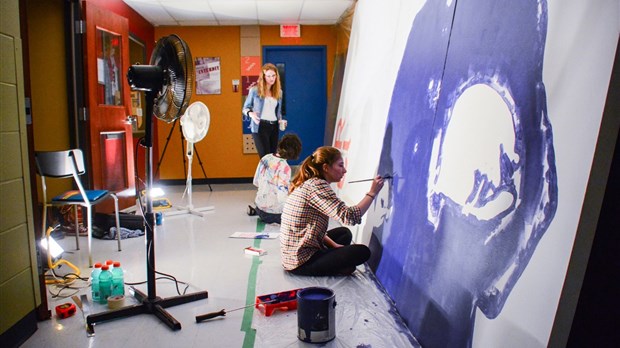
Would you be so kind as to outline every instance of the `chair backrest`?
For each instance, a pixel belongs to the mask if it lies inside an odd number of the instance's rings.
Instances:
[[[35,159],[38,173],[42,176],[45,176],[59,178],[71,177],[74,173],[78,175],[84,174],[85,170],[84,160],[82,151],[79,149],[70,149],[72,150],[56,151],[43,151],[35,153]]]

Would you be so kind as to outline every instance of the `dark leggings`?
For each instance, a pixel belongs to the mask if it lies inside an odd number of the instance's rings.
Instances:
[[[259,157],[262,158],[267,154],[276,153],[279,134],[279,130],[277,122],[271,123],[265,121],[261,121],[259,127],[258,133],[252,133],[253,138]]]
[[[260,208],[256,207],[255,209],[259,217],[263,222],[268,224],[275,223],[280,224],[281,222],[281,214],[269,213],[261,210]]]
[[[343,245],[343,247],[332,249],[323,249],[318,251],[305,263],[290,272],[297,275],[316,276],[348,275],[355,271],[355,267],[364,263],[370,258],[370,249],[364,245],[350,245],[352,239],[352,235],[349,229],[345,227],[339,227],[334,229],[327,231],[327,235],[336,243]]]

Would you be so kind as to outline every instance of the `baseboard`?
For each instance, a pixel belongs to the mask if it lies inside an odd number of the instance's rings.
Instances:
[[[10,348],[14,347],[18,347],[24,343],[30,336],[32,336],[37,329],[37,321],[36,310],[33,310],[30,312],[19,321],[10,328],[4,332],[0,336],[0,346]]]

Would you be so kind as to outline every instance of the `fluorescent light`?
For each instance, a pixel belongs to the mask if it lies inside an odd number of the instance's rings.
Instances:
[[[61,255],[64,251],[64,250],[51,236],[49,237],[50,243],[50,251],[52,258],[56,258]],[[42,247],[46,250],[48,250],[47,243],[47,238],[42,238],[40,243]]]

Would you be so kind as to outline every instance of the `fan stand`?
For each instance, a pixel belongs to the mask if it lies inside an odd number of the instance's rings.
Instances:
[[[201,208],[194,209],[192,202],[192,161],[194,149],[194,143],[190,141],[187,141],[186,144],[187,149],[186,150],[188,161],[188,166],[186,186],[186,192],[188,196],[188,205],[185,207],[177,207],[175,211],[167,211],[163,212],[164,216],[175,216],[183,214],[191,214],[203,217],[206,215],[204,212],[214,210],[214,206],[209,206]]]
[[[92,328],[92,324],[109,320],[143,314],[154,314],[173,330],[181,330],[181,324],[165,310],[165,308],[200,300],[208,297],[208,292],[205,291],[162,299],[156,295],[155,256],[154,230],[155,224],[155,217],[153,211],[152,199],[150,194],[146,194],[146,209],[145,216],[147,271],[147,279],[148,295],[134,288],[134,297],[140,304],[125,307],[115,310],[92,314],[86,317],[86,322],[87,326]],[[146,115],[149,115],[145,119],[145,146],[147,150],[146,159],[146,191],[148,193],[152,186],[153,182],[152,163],[152,128],[153,108],[158,88],[152,88],[145,92],[146,96]]]
[[[180,120],[175,119],[167,137],[166,142],[163,149],[157,166],[157,170],[155,172],[155,177],[159,172],[160,167],[163,162],[169,142],[171,138],[173,132],[176,127],[177,123]],[[211,192],[213,191],[211,185],[208,181],[208,177],[205,170],[198,151],[196,148],[194,151],[198,160],[200,166],[205,179],[207,179],[207,184]],[[182,127],[183,126],[179,125],[180,138],[181,144],[181,152],[184,144],[183,144],[185,140],[183,134]],[[184,174],[186,177],[185,168],[186,163],[185,161],[185,157],[183,157],[183,162]]]

